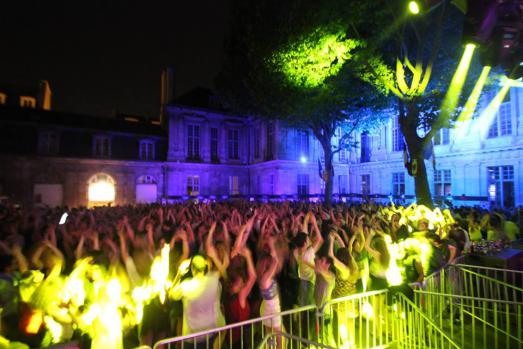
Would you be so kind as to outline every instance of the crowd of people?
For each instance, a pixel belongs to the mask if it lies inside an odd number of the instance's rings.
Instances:
[[[69,209],[27,208],[9,204],[0,206],[0,347],[42,347],[73,341],[83,348],[131,348],[141,344],[150,345],[163,338],[189,334],[306,305],[321,305],[332,299],[366,291],[383,289],[392,285],[422,283],[425,277],[448,264],[470,248],[471,242],[483,239],[510,241],[521,237],[522,217],[499,211],[485,211],[478,208],[459,208],[452,210],[430,210],[422,206],[383,206],[370,203],[358,205],[336,204],[330,210],[317,203],[289,202],[268,204],[237,201],[207,204],[190,202],[170,205],[144,205]],[[215,346],[238,347],[241,336],[239,329],[215,339]],[[277,318],[263,323],[269,330],[284,331],[284,324]],[[357,310],[345,308],[336,321],[345,321]]]

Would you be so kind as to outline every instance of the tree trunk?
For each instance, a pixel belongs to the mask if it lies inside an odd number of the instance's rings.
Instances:
[[[322,141],[321,144],[324,151],[325,162],[325,166],[323,178],[325,185],[324,204],[325,202],[326,207],[330,208],[332,204],[333,184],[333,172],[332,157],[333,157],[330,139],[327,141]]]
[[[433,209],[433,202],[427,176],[424,156],[425,152],[426,142],[432,140],[419,137],[417,131],[419,116],[419,111],[416,107],[415,103],[411,103],[407,104],[407,112],[406,116],[403,101],[399,100],[399,109],[401,130],[403,134],[409,156],[409,162],[405,164],[409,173],[415,180],[415,192],[417,204],[426,206]]]
[[[411,159],[416,160],[417,164],[417,170],[415,174],[413,172],[413,176],[415,180],[415,193],[418,206],[419,205],[424,205],[433,210],[433,202],[431,193],[428,181],[426,168],[423,151],[418,151]]]

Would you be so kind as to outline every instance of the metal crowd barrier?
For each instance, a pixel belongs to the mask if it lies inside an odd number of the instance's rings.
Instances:
[[[413,348],[417,349],[424,348],[461,348],[459,344],[448,335],[439,325],[435,323],[431,317],[420,310],[416,304],[407,298],[404,294],[398,293],[395,297],[396,301],[393,306],[393,310],[391,334],[397,347],[408,349]]]
[[[427,278],[420,289],[425,291],[430,292],[458,295],[469,297],[474,297],[517,302],[523,302],[523,271],[493,268],[461,264],[450,265]]]
[[[332,347],[336,348],[349,347],[368,348],[388,345],[392,341],[388,331],[392,326],[387,315],[387,290],[357,294],[330,301],[320,309],[313,306],[302,307],[275,314],[188,335],[164,339],[154,345],[153,349],[192,348],[213,348],[213,342],[217,341],[219,348],[239,348],[243,349],[260,348],[301,348],[305,345],[312,347]],[[234,345],[230,338],[238,335],[238,340]]]
[[[425,316],[431,319],[438,328],[446,333],[462,348],[523,348],[523,303],[519,301],[512,301],[443,293],[414,290],[414,303],[421,305],[419,309]]]

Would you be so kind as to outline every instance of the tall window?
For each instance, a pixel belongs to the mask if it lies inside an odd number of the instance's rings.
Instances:
[[[513,166],[497,166],[493,167],[487,167],[488,175],[488,192],[490,200],[494,202],[499,206],[507,208],[514,207],[514,193],[514,170]]]
[[[369,162],[371,158],[371,138],[368,133],[366,131],[361,134],[361,153],[360,162]]]
[[[275,187],[275,182],[274,175],[271,174],[269,177],[269,190],[271,195],[274,195],[275,191],[274,189]]]
[[[200,160],[200,129],[199,125],[187,125],[187,155],[188,159]]]
[[[361,191],[362,195],[369,195],[370,193],[370,174],[363,174],[365,175],[361,175]]]
[[[500,105],[498,113],[493,120],[488,133],[488,138],[494,138],[499,136],[510,135],[512,134],[512,121],[510,97],[510,91],[506,96],[502,104]]]
[[[239,185],[239,180],[238,176],[229,176],[229,194],[232,195],[238,195],[240,194]]]
[[[270,121],[267,123],[266,144],[266,160],[270,160],[274,159],[274,122]]]
[[[393,195],[397,195],[397,196],[405,194],[405,176],[403,172],[398,172],[400,173],[393,173],[392,175]]]
[[[2,105],[6,103],[6,94],[2,93],[0,93],[0,104]]]
[[[439,196],[445,196],[451,193],[451,182],[452,184],[451,175],[451,170],[435,170],[434,173],[434,195]]]
[[[392,134],[392,145],[393,151],[403,151],[404,149],[404,143],[403,136],[401,132],[401,128],[399,122],[399,117],[395,117],[394,119],[393,117]]]
[[[261,137],[261,130],[258,126],[254,131],[254,157],[255,159],[259,159],[260,157]]]
[[[228,155],[229,159],[239,159],[238,146],[239,148],[239,131],[236,129],[229,129],[228,132]]]
[[[26,96],[20,96],[20,106],[23,107],[32,108],[36,108],[36,100],[34,97]]]
[[[200,189],[200,185],[199,176],[195,175],[191,176],[187,176],[187,195],[194,196],[195,196],[199,195]]]
[[[296,147],[297,151],[298,159],[301,159],[301,157],[307,157],[308,159],[309,153],[309,135],[307,131],[302,131],[298,130],[297,132],[297,136],[296,141],[297,139]]]
[[[154,160],[155,156],[155,145],[153,141],[147,140],[144,140],[140,141],[140,149],[139,156],[141,160]]]
[[[59,142],[57,133],[52,131],[43,131],[39,133],[38,146],[38,150],[40,154],[54,154],[58,153],[59,146]]]
[[[433,143],[435,145],[445,145],[449,144],[450,138],[450,133],[449,128],[443,128],[439,130],[434,134]]]
[[[339,191],[337,192],[340,194],[346,194],[347,192],[348,175],[339,175],[338,178]]]
[[[347,160],[347,146],[346,142],[342,142],[343,134],[344,136],[343,132],[341,128],[338,128],[338,146],[340,149],[338,157],[339,157],[339,162],[345,163]]]
[[[307,174],[298,174],[297,177],[297,194],[300,196],[307,196],[309,193],[309,175]]]
[[[216,162],[218,161],[218,128],[211,128],[210,131],[210,145],[211,161]]]
[[[94,136],[93,143],[93,156],[96,157],[105,158],[110,157],[111,149],[110,137],[103,135],[96,135],[98,136]]]

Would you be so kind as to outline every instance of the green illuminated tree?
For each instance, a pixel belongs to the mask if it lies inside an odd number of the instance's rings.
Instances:
[[[333,187],[333,156],[342,149],[355,144],[349,135],[357,128],[368,128],[378,119],[383,118],[387,105],[385,95],[374,93],[374,87],[356,76],[367,72],[359,54],[368,44],[362,37],[376,35],[371,23],[383,15],[382,11],[371,2],[347,1],[332,1],[327,4],[323,2],[298,0],[280,1],[257,1],[247,0],[236,2],[234,20],[225,63],[217,82],[218,88],[230,107],[239,112],[283,120],[293,127],[311,130],[321,145],[324,153],[325,170],[323,176],[325,183],[325,203],[330,206]],[[334,134],[340,128],[344,134],[335,146],[332,141]]]
[[[405,1],[379,1],[390,10],[392,26],[396,27],[386,40],[386,46],[380,48],[381,42],[373,48],[374,52],[386,49],[390,61],[379,59],[368,65],[369,68],[363,76],[364,80],[377,88],[380,92],[391,93],[397,98],[397,115],[406,147],[405,166],[409,173],[415,180],[415,192],[418,203],[432,208],[433,202],[428,180],[425,160],[432,154],[432,141],[437,132],[444,128],[452,128],[459,113],[460,107],[469,95],[480,71],[477,61],[463,59],[464,64],[457,66],[464,51],[461,41],[462,14],[443,0],[430,8],[429,2],[419,1],[425,5],[419,16],[408,16],[405,11]]]

